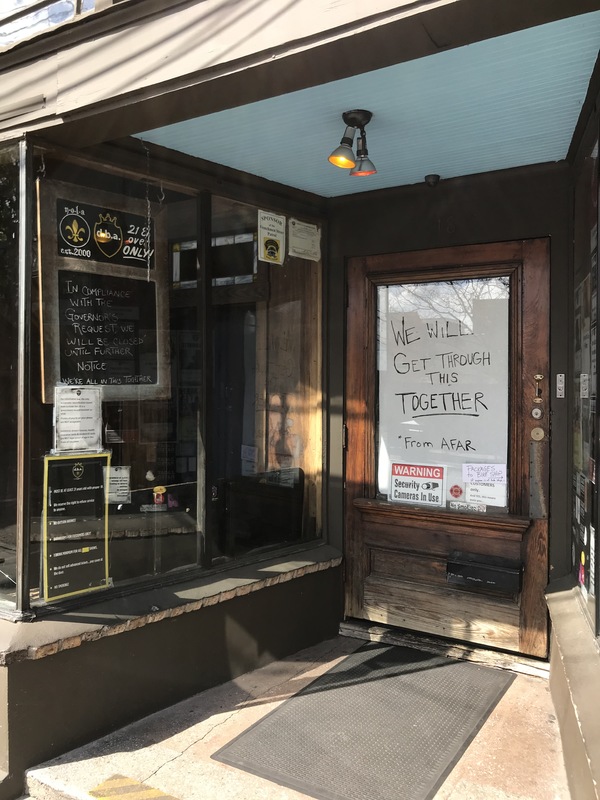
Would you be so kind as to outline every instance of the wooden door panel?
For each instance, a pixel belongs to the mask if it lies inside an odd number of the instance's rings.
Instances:
[[[439,636],[515,651],[520,649],[520,609],[514,601],[496,599],[480,596],[475,603],[472,594],[443,587],[421,586],[414,584],[370,578],[365,581],[364,594],[364,609],[366,618],[373,621]]]
[[[345,469],[346,615],[537,656],[547,655],[547,615],[544,596],[548,567],[548,415],[536,422],[530,412],[541,403],[538,374],[548,381],[548,244],[544,239],[351,259],[348,268],[347,376],[345,406],[347,436]],[[510,332],[509,410],[508,513],[473,513],[415,506],[381,499],[377,493],[376,459],[377,401],[377,318],[376,292],[378,286],[496,276],[510,276]],[[522,564],[522,588],[509,596],[495,588],[448,585],[447,562],[456,551],[496,560],[507,559]],[[532,435],[533,426],[543,428],[541,442]]]
[[[446,586],[446,559],[433,557],[428,554],[417,553],[396,548],[392,550],[381,547],[372,547],[368,549],[369,567],[367,581],[373,578],[380,578],[404,581],[419,584],[428,583],[439,586]]]
[[[378,546],[366,548],[368,562],[366,572],[366,579],[379,577],[422,585],[448,586],[447,571],[448,558],[452,550],[444,556],[438,557],[426,553],[403,550],[400,546],[393,549],[386,549]],[[489,595],[521,597],[521,592],[499,588],[488,588]],[[465,587],[461,591],[474,593],[472,599],[475,603],[480,593],[479,586]],[[511,560],[517,562],[519,554]]]

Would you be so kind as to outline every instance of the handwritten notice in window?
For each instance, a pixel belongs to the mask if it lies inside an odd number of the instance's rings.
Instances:
[[[167,289],[166,209],[159,204],[94,188],[47,180],[38,183],[38,233],[39,245],[42,402],[53,403],[55,386],[102,387],[103,401],[170,398],[169,295]]]
[[[491,484],[506,484],[506,464],[500,464],[466,463],[462,465],[463,479],[466,483]]]
[[[392,464],[447,465],[444,505],[466,496],[467,485],[494,484],[505,486],[508,445],[508,381],[509,347],[508,324],[509,291],[507,278],[495,277],[429,283],[400,284],[378,287],[378,339],[379,399],[378,490],[389,497],[393,489],[390,479]]]

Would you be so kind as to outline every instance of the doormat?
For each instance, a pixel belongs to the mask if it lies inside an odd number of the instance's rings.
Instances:
[[[472,663],[430,654],[409,647],[367,643],[214,754],[214,759],[321,800],[427,800],[434,795],[514,678],[512,674]]]

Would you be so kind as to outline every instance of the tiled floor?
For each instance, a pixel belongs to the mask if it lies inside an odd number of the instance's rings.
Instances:
[[[120,775],[179,800],[300,800],[306,796],[211,759],[211,754],[363,643],[358,639],[339,636],[189,699],[31,771],[28,778],[30,796],[45,799],[84,798],[112,776]],[[546,678],[519,673],[438,793],[435,800],[569,800],[558,730]],[[368,800],[395,800],[391,798],[364,798]]]

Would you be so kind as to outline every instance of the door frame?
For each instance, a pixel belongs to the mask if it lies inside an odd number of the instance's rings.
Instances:
[[[344,418],[346,429],[344,482],[345,554],[346,561],[345,616],[366,618],[362,596],[364,582],[370,571],[369,552],[361,533],[367,518],[388,525],[401,518],[419,528],[433,530],[440,522],[440,514],[446,514],[445,524],[485,533],[492,525],[496,535],[519,542],[524,571],[522,590],[518,599],[518,640],[500,646],[543,657],[547,655],[548,618],[544,594],[548,576],[549,410],[549,240],[540,239],[453,247],[348,259],[347,269],[346,380]],[[509,327],[510,366],[509,371],[509,514],[485,515],[418,509],[376,499],[376,354],[377,286],[406,281],[431,281],[447,279],[451,270],[453,278],[511,275]],[[540,421],[530,415],[539,387],[534,378],[537,373],[546,376],[542,383],[546,412]],[[544,440],[534,441],[531,430],[542,427]]]

